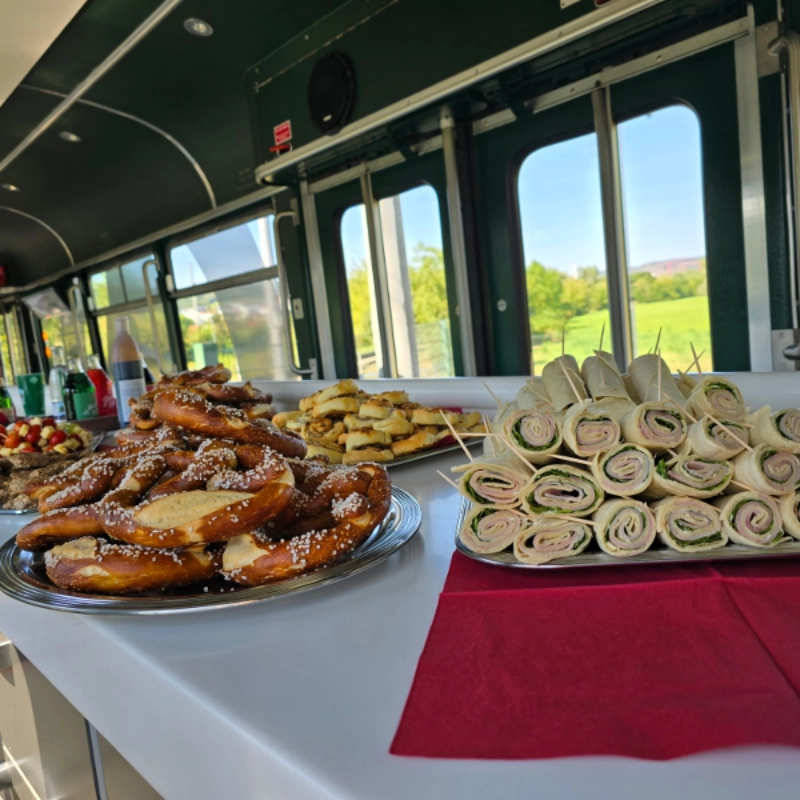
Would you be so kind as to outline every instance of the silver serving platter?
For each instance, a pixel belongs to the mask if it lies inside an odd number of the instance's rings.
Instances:
[[[393,487],[390,512],[364,543],[353,552],[349,559],[324,570],[258,587],[241,587],[220,577],[206,582],[154,595],[120,596],[91,595],[60,589],[51,584],[45,573],[43,554],[18,549],[13,538],[0,548],[0,591],[15,599],[32,605],[73,613],[127,615],[183,613],[249,604],[275,599],[329,585],[363,571],[379,563],[407,544],[418,530],[422,519],[421,509],[415,498],[400,488]]]
[[[543,564],[529,564],[518,562],[510,550],[494,554],[475,553],[465,546],[458,535],[472,503],[464,499],[461,506],[456,529],[456,547],[458,551],[475,560],[490,564],[519,569],[548,569],[608,566],[624,566],[640,564],[702,562],[744,559],[770,559],[800,556],[800,541],[793,539],[769,549],[764,549],[729,543],[717,549],[693,553],[678,552],[664,545],[658,538],[645,553],[629,557],[619,558],[606,554],[594,543],[577,556],[559,559]]]

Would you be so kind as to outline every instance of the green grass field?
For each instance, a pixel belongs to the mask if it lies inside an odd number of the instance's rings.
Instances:
[[[669,301],[641,304],[635,304],[634,330],[635,334],[634,348],[637,355],[645,353],[654,347],[659,329],[663,328],[660,343],[662,356],[673,371],[686,369],[692,360],[690,342],[698,352],[706,351],[700,361],[703,371],[712,370],[708,308],[708,300],[705,295]],[[566,329],[565,350],[576,357],[580,362],[598,347],[602,325],[606,322],[604,349],[611,350],[607,310],[573,318]],[[534,347],[535,373],[539,374],[544,364],[561,354],[561,341],[548,341]]]

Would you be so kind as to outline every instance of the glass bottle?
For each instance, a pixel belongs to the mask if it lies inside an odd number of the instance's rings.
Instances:
[[[116,334],[111,353],[111,366],[117,402],[117,413],[120,424],[124,426],[129,422],[130,412],[129,399],[137,399],[146,392],[146,388],[142,366],[142,357],[136,342],[129,332],[129,318],[126,316],[116,317]]]
[[[4,421],[0,416],[0,424],[7,425],[13,423],[16,419],[16,413],[12,398],[5,385],[4,379],[0,378],[0,415],[6,419]]]
[[[80,361],[74,357],[69,357],[68,362],[68,369],[69,373],[66,378],[63,390],[63,395],[66,414],[68,420],[85,420],[98,416],[97,400],[94,385],[84,371]]]
[[[117,414],[117,406],[113,384],[110,378],[103,368],[98,355],[94,354],[88,356],[88,365],[87,374],[95,387],[99,416],[113,416]]]
[[[64,353],[64,348],[61,346],[52,346],[51,351],[52,365],[50,371],[49,382],[49,386],[51,401],[51,415],[55,418],[63,419],[65,416],[65,411],[63,395],[63,390],[68,373]]]
[[[146,388],[146,391],[151,391],[155,388],[156,380],[151,370],[150,370],[144,357],[143,356],[141,361]]]

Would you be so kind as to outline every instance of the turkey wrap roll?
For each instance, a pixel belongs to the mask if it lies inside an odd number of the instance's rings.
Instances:
[[[586,399],[588,395],[575,358],[570,355],[563,355],[545,365],[542,371],[542,378],[553,408],[557,412],[561,411],[576,403]]]
[[[760,493],[771,495],[781,495],[795,490],[800,479],[800,462],[797,457],[789,452],[779,450],[762,443],[751,450],[743,452],[734,458],[735,480]]]
[[[645,552],[654,542],[656,535],[656,526],[653,512],[645,503],[630,499],[612,499],[603,503],[592,516],[595,522],[595,537],[602,550],[608,554],[617,557],[631,557]]]
[[[718,498],[713,501],[720,513],[722,527],[732,541],[747,546],[762,548],[774,547],[789,538],[783,535],[781,515],[775,498],[758,492],[744,491]]]
[[[504,420],[502,427],[502,433],[506,440],[522,455],[530,462],[536,464],[543,464],[549,461],[551,454],[558,451],[562,442],[562,432],[558,422],[550,412],[540,409],[517,411]]]
[[[592,472],[599,486],[606,494],[626,497],[642,493],[648,488],[653,478],[655,468],[652,454],[646,449],[634,444],[622,443],[604,453],[596,455],[590,464]]]
[[[586,549],[592,539],[591,526],[577,520],[567,520],[556,516],[540,515],[516,535],[513,546],[514,554],[518,561],[529,564],[543,564],[553,560],[574,557]]]
[[[719,461],[691,456],[681,456],[676,459],[664,457],[657,460],[653,480],[645,495],[651,498],[660,498],[672,495],[707,499],[723,493],[734,476],[734,467],[730,461]]]
[[[749,417],[747,421],[753,425],[750,434],[751,443],[755,445],[760,444],[765,444],[779,450],[792,453],[796,455],[800,454],[800,409],[783,409],[772,413],[770,406],[764,406]]]
[[[697,552],[709,550],[724,546],[728,541],[727,533],[723,530],[718,509],[708,503],[698,499],[689,497],[667,497],[652,504],[651,507],[655,515],[657,532],[661,541],[669,547],[680,552]]]
[[[592,408],[609,416],[618,423],[627,414],[635,410],[636,404],[628,398],[612,397],[607,397],[599,400],[595,400],[592,404]]]
[[[481,459],[453,470],[463,472],[458,484],[461,494],[478,505],[496,505],[508,507],[517,507],[520,503],[520,497],[524,488],[530,479],[531,473],[513,453],[504,453],[494,457]]]
[[[472,508],[467,514],[459,531],[459,539],[472,552],[489,554],[500,552],[510,546],[520,533],[531,526],[531,521],[507,506],[478,506]]]
[[[731,459],[744,450],[749,438],[747,428],[736,422],[728,421],[722,425],[707,417],[689,425],[687,441],[690,452],[700,457],[721,460]]]
[[[795,491],[779,497],[779,508],[782,519],[784,532],[796,539],[800,539],[800,491]]]
[[[629,396],[623,382],[622,377],[612,354],[607,352],[597,350],[594,356],[587,357],[581,366],[581,374],[590,395],[596,400],[614,397],[629,400]]]
[[[527,381],[517,393],[516,400],[519,409],[537,409],[541,408],[552,412],[553,408],[553,404],[545,386],[543,378],[539,376],[534,376]]]
[[[562,432],[564,442],[571,452],[580,457],[589,457],[613,447],[620,441],[620,426],[611,416],[598,409],[588,400],[571,407],[564,416],[562,424]]]
[[[646,354],[637,357],[630,363],[628,371],[639,398],[645,403],[654,401],[661,402],[671,399],[679,408],[684,406],[687,401],[677,384],[666,362],[658,354]],[[660,386],[661,396],[659,396],[659,370],[660,372]]]
[[[686,401],[686,407],[698,420],[707,414],[723,421],[741,421],[745,419],[747,411],[742,395],[737,386],[730,381],[716,376],[708,376],[699,380]]]
[[[639,405],[632,411],[624,416],[620,422],[623,437],[625,441],[639,445],[653,451],[663,451],[676,448],[685,440],[687,433],[686,418],[680,410],[670,404],[647,402]]]
[[[567,514],[580,517],[591,515],[603,501],[604,494],[590,473],[571,465],[554,464],[541,468],[533,477],[522,493],[522,508],[530,514]]]

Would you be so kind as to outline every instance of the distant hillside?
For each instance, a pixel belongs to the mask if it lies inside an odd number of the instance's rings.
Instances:
[[[653,262],[630,269],[630,272],[647,272],[651,274],[655,277],[668,276],[691,271],[702,271],[705,267],[705,258],[701,257],[693,258],[679,258]]]

